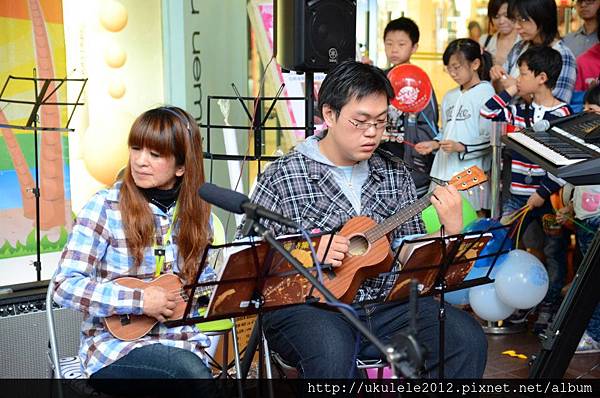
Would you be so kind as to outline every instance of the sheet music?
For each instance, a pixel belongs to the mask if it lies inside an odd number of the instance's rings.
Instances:
[[[426,240],[428,241],[417,242],[413,243],[409,241],[405,241],[402,245],[400,253],[398,257],[400,264],[400,268],[401,270],[416,250],[424,246],[431,245],[433,249],[436,241]],[[486,238],[490,239],[493,237],[492,233],[488,232],[481,234],[477,234],[465,235],[465,241],[470,241],[474,239],[482,238]],[[447,244],[452,241],[456,241],[455,237],[452,238],[448,238],[445,240]]]
[[[245,239],[234,242],[235,246],[216,255],[217,262],[216,266],[218,273],[215,278],[216,282],[211,294],[205,318],[216,319],[226,316],[241,316],[254,314],[259,310],[270,310],[284,306],[304,303],[309,299],[315,299],[312,283],[287,260],[285,256],[262,239]],[[310,245],[303,235],[296,234],[281,236],[276,238],[286,252],[297,260],[316,277],[317,271],[314,265],[311,247],[316,251],[319,246],[331,239],[332,233],[310,234]],[[320,255],[326,256],[326,251]]]
[[[400,248],[399,259],[401,263],[394,286],[387,294],[386,301],[407,299],[409,295],[410,282],[413,278],[419,281],[419,295],[432,294],[440,271],[440,266],[444,260],[443,255],[442,240],[433,238],[424,241],[412,243],[406,240]],[[476,259],[487,243],[494,236],[489,232],[484,233],[473,233],[465,236],[452,262],[448,267],[445,274],[445,278],[448,288],[461,283],[470,271]],[[453,241],[457,241],[457,237],[445,238],[447,249]]]
[[[231,243],[248,243],[243,245],[229,246],[221,248],[217,248],[211,249],[211,253],[209,255],[207,260],[208,264],[212,266],[215,272],[216,276],[215,282],[219,283],[222,279],[225,266],[228,262],[230,257],[234,254],[250,248],[257,243],[262,242],[262,238],[252,237],[246,237],[236,240]],[[211,286],[211,290],[208,308],[204,314],[205,318],[211,312],[211,308],[216,302],[217,285]]]

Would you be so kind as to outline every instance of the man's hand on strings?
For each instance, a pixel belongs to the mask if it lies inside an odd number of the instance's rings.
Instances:
[[[444,225],[444,230],[446,235],[452,235],[460,233],[462,229],[463,220],[462,213],[462,196],[454,186],[449,185],[447,186],[438,186],[433,193],[430,200],[437,212],[439,218],[440,224]]]
[[[160,322],[164,322],[173,315],[176,304],[177,296],[175,292],[170,292],[159,286],[149,286],[144,289],[143,300],[143,313],[158,320]]]
[[[319,261],[325,264],[330,264],[334,267],[340,266],[346,254],[349,250],[349,239],[340,235],[335,235],[331,238],[331,235],[323,235],[320,240],[319,246],[317,250],[317,257]],[[323,259],[328,243],[330,239],[333,239],[327,253],[327,257]]]

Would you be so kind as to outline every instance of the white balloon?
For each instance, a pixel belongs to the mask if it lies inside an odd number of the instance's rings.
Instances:
[[[495,279],[496,292],[500,300],[507,305],[519,309],[527,309],[533,307],[542,301],[548,290],[549,284],[549,280],[547,272],[541,261],[533,255],[523,250],[511,250],[504,258]]]
[[[469,298],[470,304],[474,312],[481,318],[488,321],[497,321],[505,319],[514,312],[515,308],[507,305],[498,299],[493,283],[489,283],[487,284],[473,287],[469,289]]]

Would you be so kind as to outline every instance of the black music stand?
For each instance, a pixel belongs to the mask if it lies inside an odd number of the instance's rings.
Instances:
[[[215,263],[224,262],[216,268],[219,275],[217,281],[201,282],[184,286],[190,290],[189,297],[196,298],[196,290],[212,289],[205,316],[195,315],[190,312],[199,304],[193,299],[189,300],[182,319],[168,321],[168,326],[176,326],[227,318],[253,315],[257,315],[255,329],[262,332],[261,314],[265,312],[291,305],[315,302],[319,300],[312,296],[313,288],[312,283],[303,276],[279,253],[261,239],[249,238],[251,239],[217,246],[209,246],[205,249],[202,259],[203,265],[209,259],[211,250],[219,251],[216,255]],[[309,272],[316,274],[317,270],[313,265],[308,245],[303,236],[295,235],[277,239],[285,248],[303,263]],[[262,373],[263,345],[249,341],[244,360],[251,360],[258,344],[259,354],[259,379]],[[316,246],[325,233],[309,235]],[[220,260],[218,256],[224,256],[222,250],[229,250],[230,254]],[[203,270],[199,269],[195,279],[198,280]],[[331,240],[328,241],[325,254],[329,248]],[[248,372],[242,371],[243,377]]]
[[[231,252],[227,254],[216,254],[220,256],[227,256],[226,262],[216,268],[219,276],[215,281],[193,283],[184,287],[190,290],[190,296],[194,296],[197,289],[205,289],[210,286],[212,291],[205,316],[192,317],[190,313],[194,303],[190,300],[181,321],[194,321],[193,323],[226,318],[252,315],[286,306],[317,301],[317,298],[311,296],[314,287],[303,277],[278,253],[271,247],[260,239],[253,239],[215,246],[206,246],[202,261],[208,261],[210,251],[227,249]],[[307,243],[302,235],[294,235],[277,239],[291,254],[303,264],[309,272],[316,274],[317,271],[313,264]],[[316,246],[323,233],[310,235]],[[280,286],[285,283],[286,291],[284,295]],[[198,270],[197,278],[201,275],[202,269]]]
[[[41,281],[41,249],[40,226],[40,199],[39,176],[38,141],[38,131],[47,132],[74,132],[69,126],[76,108],[79,105],[85,105],[80,100],[87,81],[87,79],[53,78],[21,77],[9,75],[0,93],[0,103],[14,104],[12,106],[25,106],[32,108],[28,111],[29,115],[27,122],[22,125],[0,123],[0,128],[34,131],[35,186],[27,189],[33,193],[35,200],[36,259],[33,263],[36,270],[37,281]],[[45,106],[57,106],[64,105],[73,107],[66,123],[64,127],[56,126],[38,126],[39,118],[38,111]],[[4,98],[4,94],[10,82],[28,81],[32,83],[34,88],[34,96],[33,100],[11,99]],[[60,88],[67,82],[73,83],[78,82],[82,84],[75,102],[62,102],[57,99],[53,99]]]
[[[419,296],[440,295],[438,316],[439,322],[439,378],[444,379],[445,337],[445,320],[446,316],[444,294],[448,292],[472,287],[492,282],[490,275],[500,255],[509,252],[503,249],[503,241],[498,251],[481,255],[481,252],[492,237],[491,231],[510,228],[510,226],[497,226],[480,231],[472,231],[462,234],[443,236],[424,238],[404,241],[396,250],[394,261],[403,260],[401,270],[387,273],[381,276],[395,279],[393,288],[386,292],[381,289],[378,297],[374,301],[406,301],[410,293],[410,282],[414,280],[419,282]],[[465,281],[466,277],[474,265],[476,261],[485,258],[491,258],[492,262],[487,274],[483,277]],[[417,246],[409,249],[408,244]],[[403,253],[403,250],[410,250],[410,253]],[[507,233],[503,240],[509,239]]]
[[[597,231],[593,240],[579,267],[571,286],[561,304],[552,323],[548,327],[542,336],[542,346],[538,355],[536,355],[529,373],[529,379],[562,378],[568,367],[575,350],[600,299],[598,287],[600,283],[600,239],[600,231]]]

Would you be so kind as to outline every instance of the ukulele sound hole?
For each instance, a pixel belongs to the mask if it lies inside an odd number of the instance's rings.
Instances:
[[[355,235],[348,240],[350,240],[349,249],[349,254],[355,256],[363,255],[368,251],[369,244],[367,240],[364,236],[360,235]]]

